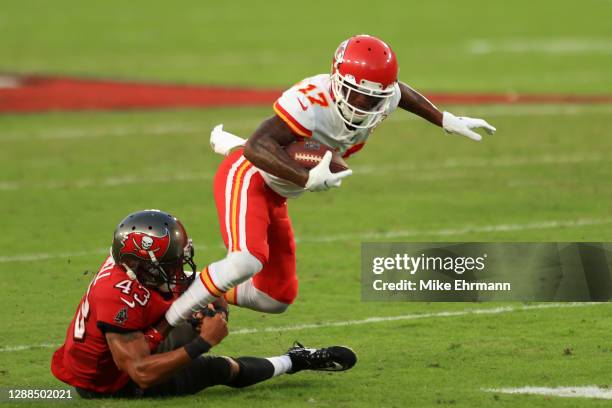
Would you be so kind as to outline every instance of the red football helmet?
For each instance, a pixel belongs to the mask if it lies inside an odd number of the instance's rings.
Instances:
[[[383,115],[397,91],[398,64],[395,54],[387,44],[378,38],[367,35],[357,35],[342,42],[337,48],[333,59],[331,81],[337,111],[342,120],[349,126],[355,128],[371,128],[375,126],[383,119]]]

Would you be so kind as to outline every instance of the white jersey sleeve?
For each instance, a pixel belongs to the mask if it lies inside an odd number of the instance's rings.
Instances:
[[[275,112],[291,129],[297,135],[303,137],[311,137],[315,126],[315,116],[312,109],[308,109],[310,103],[304,94],[299,91],[299,83],[286,91],[277,99],[273,106]]]

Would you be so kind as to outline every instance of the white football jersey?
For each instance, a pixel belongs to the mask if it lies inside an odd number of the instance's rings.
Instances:
[[[346,158],[360,150],[364,145],[373,128],[349,130],[337,112],[331,94],[331,79],[329,74],[320,74],[303,80],[287,90],[276,101],[273,106],[275,113],[299,136],[313,139],[333,148]],[[282,179],[260,170],[265,182],[276,192],[284,197],[293,198],[298,196],[306,190],[286,180]],[[401,97],[399,85],[395,84],[397,88],[385,113],[385,117],[392,113],[397,107]]]

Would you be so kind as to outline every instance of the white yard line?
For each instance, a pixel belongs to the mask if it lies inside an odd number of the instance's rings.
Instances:
[[[501,104],[479,105],[451,104],[445,104],[445,106],[451,106],[449,110],[458,115],[462,115],[474,117],[482,116],[486,119],[492,117],[525,117],[530,116],[534,117],[543,116],[574,116],[588,114],[607,114],[612,112],[612,104],[521,104],[511,105]],[[390,122],[403,122],[422,119],[414,115],[402,113],[398,113],[391,116],[388,120]]]
[[[455,159],[451,158],[433,163],[410,164],[410,163],[383,165],[364,165],[351,167],[356,174],[385,174],[412,171],[416,172],[423,171],[463,168],[492,168],[515,167],[534,165],[553,165],[574,164],[590,162],[608,161],[612,161],[611,156],[595,153],[588,153],[584,154],[556,155],[547,154],[547,155],[528,157],[499,157],[492,159],[464,158]]]
[[[612,223],[612,218],[605,218],[601,219],[556,220],[536,222],[521,224],[504,224],[473,226],[468,226],[460,228],[431,230],[401,230],[382,232],[367,232],[352,234],[343,234],[326,236],[306,237],[299,239],[298,242],[309,242],[318,243],[357,240],[382,239],[399,238],[421,236],[453,236],[474,233],[508,232],[530,230],[558,228],[572,228],[591,225],[603,225]]]
[[[59,259],[63,258],[70,259],[70,258],[87,256],[95,255],[108,254],[109,249],[97,249],[99,250],[79,251],[73,252],[51,253],[39,253],[25,254],[10,256],[0,256],[0,263],[22,262],[41,261],[53,259]]]
[[[123,137],[127,136],[136,137],[140,136],[144,137],[172,135],[174,137],[199,134],[207,138],[212,128],[212,125],[209,129],[206,123],[189,125],[177,123],[167,123],[149,126],[136,125],[132,126],[120,125],[116,125],[89,127],[82,127],[62,128],[26,131],[8,131],[0,132],[0,142],[23,141],[68,140],[86,140],[107,137]],[[240,120],[231,121],[231,125],[235,132],[240,129],[251,128],[255,128],[261,120],[257,119],[242,119]]]
[[[612,44],[609,39],[595,38],[586,39],[582,38],[528,39],[514,38],[516,39],[505,39],[492,41],[485,39],[474,40],[468,43],[466,47],[469,53],[479,55],[485,55],[494,53],[539,54],[553,54],[564,55],[587,54],[612,54]]]
[[[592,225],[604,225],[612,223],[612,218],[603,218],[599,219],[553,220],[519,224],[501,224],[476,226],[476,225],[457,228],[422,230],[398,230],[383,232],[370,231],[322,236],[300,237],[296,238],[296,243],[325,243],[341,241],[360,241],[376,239],[385,239],[424,236],[455,236],[470,233],[508,232],[530,230],[562,228],[573,228]],[[0,256],[0,263],[40,261],[53,259],[70,258],[102,254],[108,253],[108,248],[83,251],[55,253],[36,253],[7,256]],[[197,250],[205,247],[197,246]]]
[[[8,75],[4,75],[0,74],[0,89],[9,89],[16,88],[20,86],[21,82],[20,78],[17,76]]]
[[[101,179],[52,180],[39,183],[24,183],[8,181],[0,181],[0,191],[12,191],[28,189],[41,189],[50,190],[73,189],[108,187],[113,187],[136,184],[140,185],[145,184],[170,183],[174,182],[197,181],[210,180],[214,177],[212,173],[180,173],[182,174],[170,175],[134,176],[112,177]]]
[[[571,303],[550,303],[531,305],[517,306],[508,306],[484,309],[480,309],[456,311],[445,311],[441,312],[381,317],[371,317],[360,320],[352,320],[332,322],[326,322],[318,324],[306,324],[278,327],[268,327],[261,329],[238,329],[231,334],[246,334],[293,331],[334,327],[341,327],[377,323],[434,318],[459,317],[470,315],[494,315],[519,311],[547,309],[554,308],[571,308],[605,304],[608,303],[583,303],[573,302]]]
[[[23,345],[11,346],[0,348],[0,352],[15,352],[19,351],[35,349],[40,348],[52,348],[61,346],[61,344],[57,343],[39,343],[41,344]]]
[[[585,307],[609,304],[607,303],[577,303],[547,303],[531,305],[515,306],[508,306],[492,308],[455,311],[447,311],[431,313],[414,314],[410,314],[395,316],[375,317],[371,317],[360,320],[350,320],[330,322],[326,322],[315,324],[304,324],[288,326],[274,327],[267,327],[262,329],[250,328],[237,329],[230,332],[234,335],[241,335],[263,333],[307,330],[311,330],[334,327],[341,327],[389,322],[409,320],[456,317],[487,315],[495,315],[507,313],[524,311],[557,308],[570,308]],[[0,348],[0,352],[11,352],[27,350],[38,348],[50,348],[57,347],[61,344],[53,343],[40,343],[41,344],[7,346]]]
[[[562,387],[540,387],[530,386],[518,388],[483,389],[483,391],[496,393],[511,394],[525,394],[549,396],[564,397],[606,399],[612,399],[612,389],[603,388],[593,385],[588,386]]]
[[[85,140],[103,137],[146,136],[165,136],[171,134],[178,136],[197,133],[202,133],[207,130],[203,127],[170,124],[166,125],[159,125],[147,127],[114,126],[89,128],[85,127],[81,128],[65,128],[29,131],[7,132],[0,133],[0,142],[14,141],[69,140]]]

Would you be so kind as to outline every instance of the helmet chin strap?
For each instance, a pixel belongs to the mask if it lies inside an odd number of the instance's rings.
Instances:
[[[127,264],[123,263],[122,262],[122,266],[126,269],[126,272],[129,278],[133,280],[137,280],[137,276],[136,274]]]

